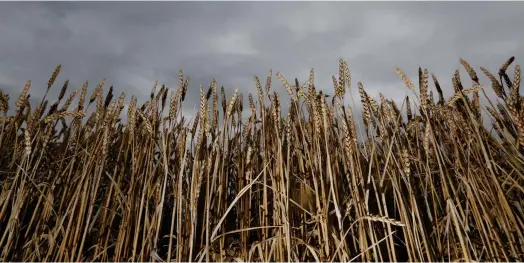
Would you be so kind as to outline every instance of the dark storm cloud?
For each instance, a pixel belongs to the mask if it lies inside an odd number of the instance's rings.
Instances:
[[[416,81],[418,67],[421,66],[436,74],[449,96],[452,73],[460,67],[459,58],[466,58],[477,70],[481,65],[493,72],[510,56],[515,55],[518,63],[524,56],[523,43],[524,37],[519,31],[524,22],[524,3],[518,2],[308,2],[301,3],[250,2],[154,2],[1,2],[0,7],[0,87],[15,97],[28,79],[33,81],[32,96],[37,97],[43,94],[48,79],[57,64],[63,64],[63,69],[52,95],[56,94],[65,79],[69,78],[74,89],[88,79],[91,89],[103,78],[107,78],[106,85],[114,85],[117,96],[121,92],[137,95],[140,102],[146,100],[155,79],[171,88],[178,88],[178,70],[182,69],[191,79],[186,106],[189,113],[197,102],[200,84],[206,89],[214,77],[220,86],[224,85],[229,96],[235,88],[244,93],[256,92],[252,77],[257,74],[264,83],[268,70],[279,71],[292,83],[296,76],[302,83],[307,79],[310,69],[315,68],[317,86],[332,94],[331,74],[337,74],[338,57],[348,60],[354,83],[361,81],[372,96],[380,94],[401,100],[409,92],[392,69],[396,64]],[[275,89],[283,91],[282,85],[274,78]],[[358,101],[358,93],[354,87],[352,91]]]

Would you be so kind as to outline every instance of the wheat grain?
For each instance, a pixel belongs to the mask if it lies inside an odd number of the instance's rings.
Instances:
[[[16,107],[19,109],[21,109],[27,98],[29,90],[31,86],[31,81],[27,81],[22,92],[19,97],[16,103]]]
[[[510,99],[509,104],[513,106],[513,107],[517,107],[517,105],[519,102],[519,97],[520,77],[520,65],[515,65],[514,79],[511,91],[510,92]]]
[[[227,116],[229,117],[231,115],[234,108],[235,104],[237,101],[238,89],[235,89],[234,93],[231,99],[230,98],[229,104],[227,108],[226,115]],[[224,104],[226,103],[224,102],[223,102]]]
[[[272,70],[270,69],[267,76],[266,81],[265,88],[267,96],[268,94],[269,96],[269,92],[271,88],[272,72]]]
[[[423,109],[427,108],[428,100],[427,96],[428,82],[428,72],[426,68],[422,74],[422,70],[419,66],[420,84],[420,94],[421,106]]]
[[[69,107],[73,101],[76,95],[80,89],[79,88],[77,89],[72,93],[70,95],[66,101],[65,102],[61,109],[58,111],[66,111]]]
[[[277,72],[276,74],[278,79],[281,81],[288,93],[291,98],[295,98],[295,96],[294,96],[290,86],[286,79],[282,76],[280,72]]]
[[[498,81],[488,70],[483,67],[481,67],[481,69],[485,75],[487,75],[489,79],[490,79],[492,83],[492,87],[496,95],[500,98],[504,98],[505,97],[505,93],[504,95],[503,91],[501,84]]]
[[[499,70],[499,74],[501,74],[501,75],[506,72],[508,67],[512,64],[515,58],[513,55],[512,57],[508,58],[502,65]]]
[[[415,90],[414,86],[411,81],[405,74],[405,73],[400,70],[396,65],[394,68],[394,69],[399,77],[401,78],[404,83],[408,88],[414,92]]]
[[[461,58],[460,61],[460,62],[466,70],[470,77],[473,81],[473,82],[478,83],[479,81],[478,77],[476,73],[467,61]]]
[[[47,89],[51,89],[50,88],[53,84],[55,81],[57,77],[60,72],[61,68],[61,64],[59,64],[55,69],[55,70],[52,75],[48,82],[48,85]]]

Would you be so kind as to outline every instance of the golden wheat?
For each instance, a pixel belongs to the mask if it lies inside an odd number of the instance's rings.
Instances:
[[[465,89],[457,69],[452,77],[453,96],[446,101],[436,76],[431,74],[434,86],[429,84],[429,70],[419,67],[419,96],[407,96],[399,103],[380,94],[376,99],[357,80],[362,110],[346,105],[345,96],[351,85],[349,66],[343,59],[338,59],[338,78],[332,74],[334,95],[331,99],[315,82],[314,70],[310,69],[308,81],[301,86],[297,77],[291,85],[279,72],[275,75],[287,91],[288,99],[271,87],[273,73],[269,69],[264,89],[257,76],[253,78],[258,97],[248,93],[250,115],[244,116],[243,94],[237,89],[227,101],[225,88],[221,86],[222,110],[219,106],[218,84],[214,78],[206,92],[201,85],[199,107],[192,121],[183,116],[190,78],[179,71],[178,88],[173,91],[155,81],[149,98],[139,107],[135,95],[128,100],[127,118],[119,118],[127,99],[124,93],[114,99],[112,86],[103,98],[104,78],[97,86],[84,109],[88,82],[69,94],[62,107],[58,107],[67,90],[67,80],[55,102],[44,98],[38,105],[30,105],[29,80],[15,103],[16,112],[9,112],[9,95],[0,89],[0,165],[0,261],[272,261],[452,261],[465,259],[472,261],[524,261],[524,217],[522,196],[524,191],[524,97],[520,95],[520,65],[515,66],[513,80],[506,75],[515,59],[511,57],[500,67],[498,79],[481,66],[499,100],[485,96],[488,105],[482,105],[481,94],[485,94],[474,68],[465,60],[459,59],[474,84]],[[414,93],[416,87],[398,67],[393,68],[405,86]],[[52,86],[60,70],[58,65],[49,81],[48,88]],[[81,89],[78,106],[69,110],[70,105]],[[365,123],[365,132],[357,131],[358,123]],[[433,87],[439,95],[438,103],[433,101]],[[167,118],[163,115],[169,95],[169,104]],[[219,111],[223,113],[223,122],[219,123]],[[88,108],[96,100],[95,110]]]

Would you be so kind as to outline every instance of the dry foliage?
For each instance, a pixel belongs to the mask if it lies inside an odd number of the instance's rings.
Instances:
[[[69,85],[66,81],[56,102],[48,109],[47,92],[39,105],[29,105],[29,80],[17,100],[13,114],[7,115],[10,97],[2,91],[0,97],[0,261],[366,261],[524,261],[524,148],[524,99],[519,93],[520,67],[516,65],[512,79],[507,72],[513,61],[512,57],[498,71],[499,78],[482,67],[498,97],[494,103],[487,97],[472,66],[461,60],[472,81],[472,88],[464,88],[458,70],[453,77],[454,96],[446,102],[435,75],[431,74],[439,100],[434,103],[427,70],[419,69],[418,101],[406,99],[401,107],[382,96],[372,99],[360,81],[358,86],[364,111],[364,135],[358,139],[353,110],[343,102],[352,81],[347,63],[341,59],[338,79],[333,75],[335,95],[332,99],[315,87],[313,69],[305,85],[289,82],[279,73],[275,74],[290,97],[287,105],[279,94],[271,90],[272,72],[268,75],[265,87],[254,77],[259,96],[249,95],[250,116],[243,117],[243,95],[237,91],[228,100],[222,87],[222,108],[214,79],[208,90],[200,88],[200,108],[192,122],[180,115],[190,79],[179,72],[179,88],[171,93],[167,87],[154,85],[149,100],[140,106],[132,96],[127,111],[123,113],[125,94],[113,99],[112,86],[104,99],[102,79],[85,105],[88,83],[71,93],[59,108]],[[396,66],[396,71],[408,88],[417,93],[416,85]],[[48,82],[49,91],[60,71],[59,65]],[[490,105],[479,105],[479,92],[483,92]],[[79,105],[70,106],[81,89]],[[487,117],[491,120],[490,128],[482,123]],[[287,107],[288,114],[282,115],[282,107]]]

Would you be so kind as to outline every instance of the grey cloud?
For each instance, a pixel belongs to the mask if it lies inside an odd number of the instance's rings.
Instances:
[[[71,84],[75,89],[88,79],[91,89],[103,78],[107,78],[107,85],[115,84],[115,94],[125,91],[128,95],[135,94],[141,102],[146,99],[155,79],[171,88],[178,87],[178,69],[191,77],[190,88],[185,105],[190,112],[197,102],[200,84],[206,89],[214,77],[220,85],[224,85],[229,96],[237,88],[247,97],[247,92],[256,92],[252,77],[257,74],[264,84],[268,69],[281,72],[291,83],[296,76],[303,83],[307,78],[311,67],[315,69],[317,86],[330,93],[332,89],[331,75],[337,74],[338,57],[346,59],[350,66],[354,83],[360,80],[373,96],[382,93],[397,100],[402,99],[408,91],[393,70],[394,65],[400,66],[416,83],[417,69],[421,66],[436,74],[448,95],[451,91],[451,78],[455,70],[460,68],[459,57],[466,58],[477,70],[481,65],[495,72],[504,60],[513,55],[517,57],[517,63],[524,55],[523,45],[524,35],[517,33],[524,22],[524,4],[517,2],[323,2],[287,3],[267,2],[237,2],[233,3],[203,2],[1,2],[0,7],[0,86],[13,97],[18,95],[26,80],[31,79],[33,83],[32,96],[37,97],[43,94],[48,79],[56,65],[63,64],[63,71],[50,96],[55,96],[66,78],[71,79]],[[284,92],[281,84],[274,78],[275,89]],[[489,84],[479,69],[479,75]],[[358,94],[354,84],[353,94]]]

